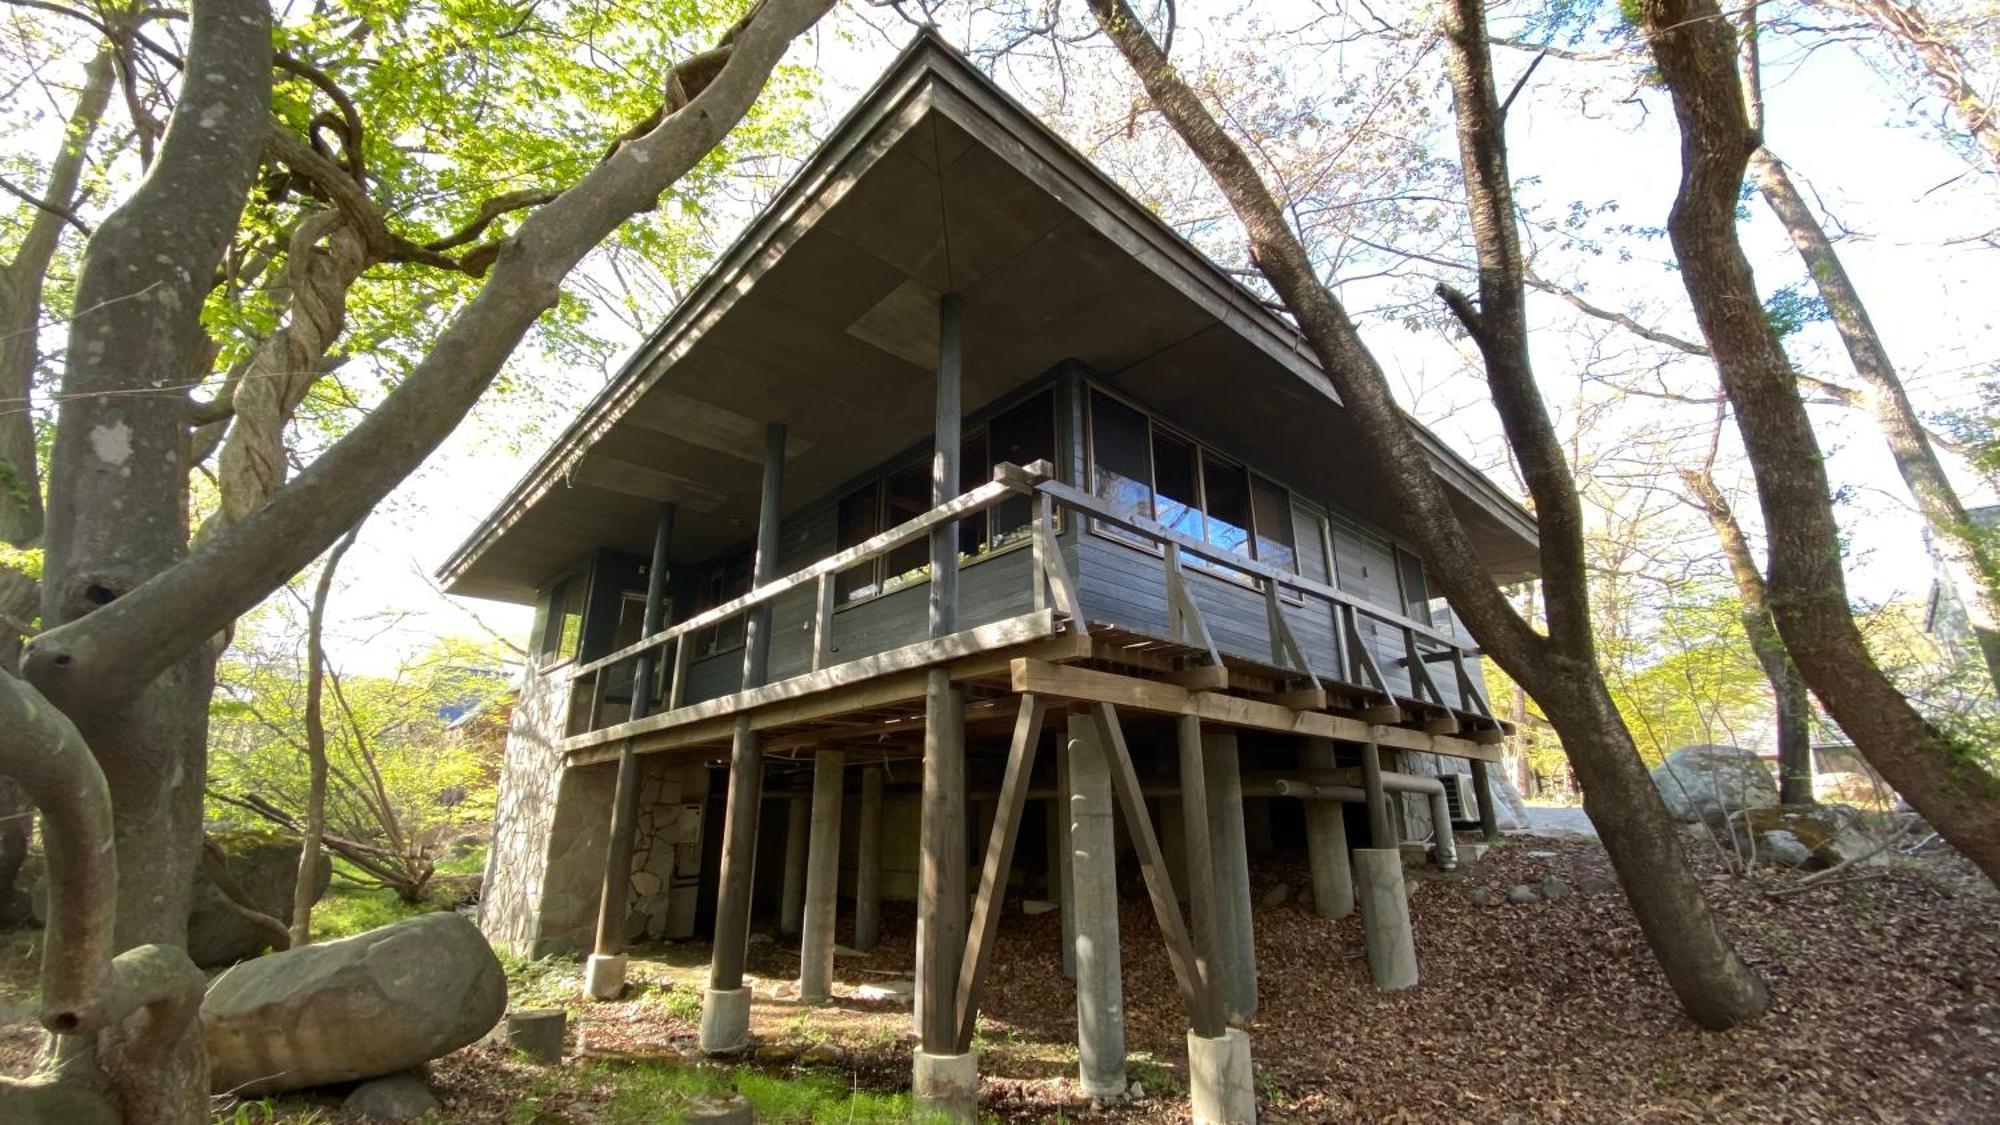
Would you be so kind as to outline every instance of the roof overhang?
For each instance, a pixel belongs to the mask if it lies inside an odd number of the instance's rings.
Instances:
[[[1400,521],[1354,438],[1352,417],[1292,326],[1123,191],[929,31],[921,34],[688,296],[439,571],[451,593],[521,601],[592,547],[645,551],[660,502],[678,505],[674,561],[702,560],[748,536],[755,514],[766,422],[787,423],[786,509],[821,496],[931,433],[937,296],[956,291],[964,302],[964,403],[976,408],[1070,357],[1288,483],[1395,531]],[[1533,571],[1534,520],[1469,464],[1420,427],[1418,432],[1490,569],[1504,579]]]

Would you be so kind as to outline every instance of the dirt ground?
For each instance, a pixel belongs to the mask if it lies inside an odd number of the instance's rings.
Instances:
[[[1261,1008],[1251,1027],[1263,1121],[1989,1121],[2000,1119],[2000,899],[1955,858],[1874,866],[1804,887],[1795,871],[1729,876],[1704,842],[1688,841],[1723,922],[1773,990],[1772,1012],[1756,1025],[1719,1034],[1701,1031],[1681,1017],[1593,838],[1516,835],[1469,871],[1419,876],[1412,900],[1423,983],[1403,993],[1379,993],[1368,984],[1356,919],[1320,920],[1300,898],[1308,879],[1301,861],[1259,860],[1253,893],[1261,904],[1291,894],[1256,911]],[[1075,1084],[1074,991],[1061,975],[1058,914],[1027,915],[1010,899],[978,1035],[986,1112],[1007,1120],[1185,1121],[1184,1024],[1148,905],[1135,897],[1121,913],[1130,1074],[1144,1094],[1129,1105],[1093,1108]],[[605,1111],[615,1059],[690,1066],[708,949],[689,943],[639,951],[623,1002],[585,1005],[574,1001],[575,965],[545,962],[518,972],[518,1002],[564,1002],[575,1014],[571,1063],[543,1071],[490,1046],[473,1047],[432,1065],[431,1077],[452,1122],[593,1122],[625,1119]],[[850,1090],[907,1086],[910,1013],[902,1000],[874,992],[909,976],[913,916],[890,905],[882,945],[870,956],[837,958],[837,1003],[810,1009],[789,998],[797,957],[781,943],[760,937],[750,947],[756,1053],[746,1064],[768,1075],[820,1075]],[[1553,875],[1558,897],[1519,905],[1503,901],[1512,886],[1542,888]]]

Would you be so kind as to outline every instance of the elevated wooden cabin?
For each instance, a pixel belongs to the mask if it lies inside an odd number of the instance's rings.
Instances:
[[[983,972],[981,947],[1008,884],[1042,885],[1085,925],[1072,882],[1106,877],[1072,864],[1078,809],[1119,807],[1120,833],[1164,912],[1185,896],[1196,911],[1185,990],[1197,1031],[1254,1008],[1245,822],[1295,823],[1302,802],[1373,799],[1335,848],[1450,838],[1429,811],[1478,820],[1474,786],[1428,779],[1493,759],[1501,727],[1484,695],[1478,653],[1439,598],[1335,390],[1288,323],[1136,202],[928,32],[918,37],[769,207],[441,570],[451,592],[537,605],[530,668],[509,742],[481,924],[494,939],[533,955],[587,949],[611,959],[626,940],[710,934],[717,944],[712,1009],[741,989],[742,942],[756,915],[803,927],[808,977],[829,972],[835,911],[850,897],[866,945],[881,897],[924,897],[917,974],[923,1054],[949,1054],[968,1037]],[[1533,520],[1459,455],[1417,430],[1495,578],[1519,578],[1535,565]],[[731,1011],[718,1009],[713,1047],[728,1049]],[[795,811],[759,816],[768,799]]]

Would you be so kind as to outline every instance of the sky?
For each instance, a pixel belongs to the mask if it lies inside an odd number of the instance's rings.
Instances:
[[[1992,369],[1995,356],[1992,302],[1980,298],[1993,251],[1980,244],[1948,248],[1993,212],[1992,177],[1966,179],[1967,165],[1947,150],[1868,66],[1842,48],[1766,60],[1770,143],[1853,234],[1840,248],[1922,410],[1968,404],[1972,375]],[[523,368],[562,404],[552,414],[523,418],[515,408],[484,405],[373,517],[347,562],[333,608],[330,648],[337,663],[353,670],[380,670],[436,637],[492,631],[521,643],[532,617],[529,608],[441,597],[427,578],[529,468],[545,443],[614,371],[563,370],[531,357]],[[1539,69],[1508,119],[1513,171],[1528,178],[1522,201],[1560,210],[1572,201],[1617,203],[1616,222],[1663,227],[1679,170],[1671,111],[1660,95],[1582,98],[1588,65],[1549,59]],[[1920,528],[1880,440],[1861,419],[1827,409],[1816,416],[1854,551],[1849,574],[1856,599],[1877,603],[1922,595],[1930,578]],[[1364,323],[1365,336],[1426,421],[1481,466],[1505,465],[1497,426],[1457,346],[1440,336],[1383,323]],[[885,68],[907,31],[873,12],[873,28],[846,9],[791,56],[822,71],[815,121],[822,133]],[[1633,260],[1589,263],[1590,297],[1687,337],[1698,336],[1662,239],[1638,240]],[[1536,361],[1552,408],[1561,416],[1587,395],[1572,373],[1603,343],[1599,326],[1580,323],[1553,297],[1535,297]],[[1743,232],[1765,291],[1799,277],[1797,258],[1754,200]],[[1598,441],[1639,441],[1670,424],[1671,410],[1641,400],[1596,423]],[[1803,363],[1837,376],[1846,373],[1830,332],[1820,325],[1795,342]],[[1189,23],[1181,52],[1213,47],[1230,29]],[[1503,83],[1522,71],[1529,57],[1503,50],[1499,62]],[[1745,474],[1734,471],[1742,508],[1754,523]],[[639,342],[630,328],[607,322],[606,339]],[[1045,91],[1009,87],[1031,106],[1042,104]],[[1972,502],[1988,502],[1970,477],[1960,476]],[[1069,137],[1088,153],[1094,140]],[[1144,199],[1147,184],[1127,184]]]

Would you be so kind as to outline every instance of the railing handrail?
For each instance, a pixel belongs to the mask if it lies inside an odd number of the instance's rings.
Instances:
[[[1171,544],[1186,554],[1305,595],[1310,595],[1397,630],[1410,630],[1420,640],[1475,656],[1477,648],[1438,631],[1431,625],[1364,600],[1323,582],[1236,554],[1140,515],[1119,512],[1099,497],[1053,478],[1051,465],[1039,461],[1028,468],[1004,462],[995,466],[994,479],[880,534],[590,662],[571,665],[567,675],[572,681],[711,627],[815,581],[928,536],[936,527],[997,505],[1012,496],[1042,494],[1059,506],[1122,528],[1165,546]]]
[[[824,576],[834,574],[925,537],[938,526],[997,505],[1012,496],[1029,494],[1044,480],[1042,464],[1030,469],[1004,462],[995,466],[994,479],[887,531],[665,629],[614,652],[571,668],[568,678],[573,680],[672,642],[685,635],[718,624]]]
[[[1473,647],[1436,630],[1433,626],[1362,600],[1346,592],[1304,576],[1280,570],[1258,560],[1237,555],[1142,516],[1117,512],[1101,499],[1074,486],[1049,479],[1035,486],[1037,491],[1047,493],[1064,507],[1079,510],[1101,521],[1120,526],[1161,543],[1173,543],[1184,552],[1236,570],[1344,606],[1394,628],[1414,630],[1421,639],[1449,647],[1469,650]]]

